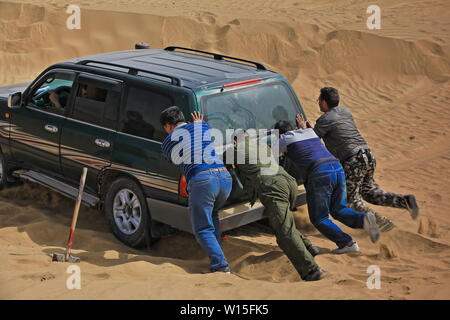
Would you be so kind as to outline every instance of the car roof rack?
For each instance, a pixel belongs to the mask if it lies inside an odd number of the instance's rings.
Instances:
[[[238,58],[224,55],[210,52],[206,51],[176,46],[170,46],[163,49],[167,51],[172,51],[181,50],[209,55],[212,55],[215,60],[223,60],[225,59],[237,61],[255,65],[258,70],[268,70],[264,65],[258,62]]]
[[[108,62],[93,60],[83,60],[78,62],[78,64],[85,65],[92,63],[100,65],[110,66],[123,69],[128,69],[128,74],[134,75],[138,75],[138,71],[139,72],[150,74],[169,79],[172,85],[181,86],[179,87],[183,86],[183,83],[181,79],[177,77],[152,71],[141,69],[124,66],[125,65],[116,64]],[[155,78],[156,80],[160,80],[156,78]],[[111,70],[115,70],[113,69],[108,69]],[[118,71],[120,70],[116,70],[114,71]],[[104,68],[107,69],[109,68]]]

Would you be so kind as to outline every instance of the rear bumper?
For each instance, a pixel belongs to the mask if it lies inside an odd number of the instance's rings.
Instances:
[[[191,233],[192,233],[192,228],[188,211],[188,207],[164,201],[147,198],[148,207],[153,220],[167,224],[177,229]],[[222,231],[228,231],[239,227],[265,218],[264,211],[264,207],[258,200],[252,208],[248,202],[235,205],[222,209],[219,213],[220,220],[222,225]],[[297,207],[306,203],[306,194],[303,187],[299,188],[299,193],[296,200],[295,206]]]

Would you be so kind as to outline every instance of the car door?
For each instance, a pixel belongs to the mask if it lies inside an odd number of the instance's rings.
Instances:
[[[78,78],[74,87],[76,93],[70,110],[61,134],[61,163],[64,176],[75,184],[79,181],[83,167],[88,167],[86,186],[95,192],[98,175],[103,168],[110,166],[116,132],[117,118],[117,113],[121,98],[122,88],[122,81],[90,74],[81,73]]]
[[[161,199],[170,200],[177,200],[178,196],[178,184],[172,178],[161,175],[161,170],[166,167],[166,161],[162,162],[161,147],[161,143],[167,135],[159,122],[161,112],[168,107],[174,105],[174,101],[171,96],[167,94],[167,89],[156,85],[151,85],[140,83],[132,83],[128,84],[125,102],[121,111],[119,119],[119,131],[116,138],[113,159],[113,168],[117,170],[128,172],[136,177],[144,187],[144,191],[146,195]],[[172,167],[172,171],[177,171],[177,167]]]
[[[73,98],[73,86],[76,73],[72,71],[60,69],[56,69],[48,72],[41,77],[29,91],[29,93],[24,99],[24,105],[19,108],[11,110],[11,149],[15,161],[22,164],[23,167],[43,172],[52,176],[58,176],[62,174],[60,162],[59,144],[60,144],[61,131],[66,119],[65,114],[71,103]]]

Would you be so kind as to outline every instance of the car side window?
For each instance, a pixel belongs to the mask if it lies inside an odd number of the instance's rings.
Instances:
[[[69,98],[72,90],[75,77],[75,73],[71,72],[54,72],[56,73],[51,73],[45,76],[38,87],[34,89],[30,96],[31,97],[29,103],[33,106],[46,111],[58,114],[63,115],[66,107],[69,101]]]
[[[120,92],[112,90],[106,86],[101,85],[80,80],[78,83],[77,93],[76,94],[71,117],[75,119],[96,125],[103,126],[114,129],[116,124],[116,119],[118,103],[120,99]]]
[[[163,141],[167,135],[159,122],[160,114],[164,109],[173,105],[173,101],[170,96],[152,90],[147,88],[131,87],[129,89],[125,108],[121,117],[119,130],[124,133],[158,141]]]

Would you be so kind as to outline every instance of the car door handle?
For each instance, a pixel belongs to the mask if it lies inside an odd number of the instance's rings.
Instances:
[[[58,127],[51,125],[47,124],[46,126],[45,124],[45,130],[52,133],[57,133],[58,131]]]
[[[104,148],[109,148],[110,146],[110,142],[107,141],[102,139],[95,139],[95,144],[96,144],[101,147]]]

